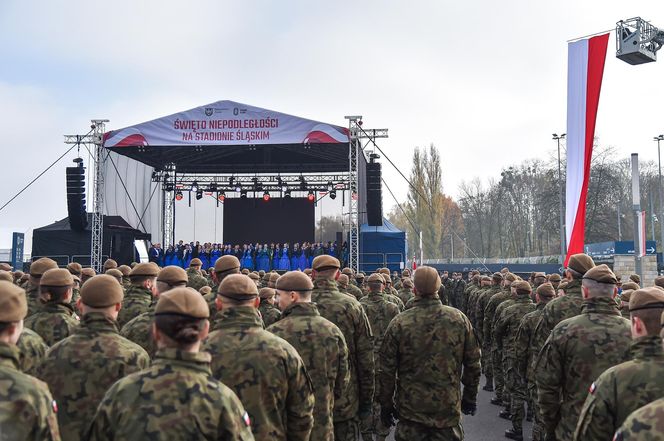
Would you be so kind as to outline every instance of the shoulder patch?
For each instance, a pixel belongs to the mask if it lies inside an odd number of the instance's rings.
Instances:
[[[594,394],[597,388],[595,383],[593,382],[589,388],[589,392],[590,394]]]
[[[251,421],[249,416],[247,412],[245,411],[242,418],[243,418],[244,424],[245,422],[246,427],[250,427],[251,425]]]
[[[58,408],[56,400],[52,400],[52,408],[55,414],[56,413],[58,412]]]

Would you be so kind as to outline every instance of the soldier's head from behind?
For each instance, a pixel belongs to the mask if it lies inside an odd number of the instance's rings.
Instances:
[[[480,280],[480,283],[482,287],[490,286],[492,282],[492,281],[491,277],[487,276],[482,276]]]
[[[409,276],[408,278],[404,278],[402,284],[403,282],[403,287],[404,289],[412,291],[412,290],[414,286],[413,281]]]
[[[12,345],[16,344],[23,330],[23,320],[27,314],[27,304],[25,291],[21,288],[7,281],[0,281],[0,341]]]
[[[332,256],[328,255],[320,255],[315,257],[312,264],[312,275],[314,279],[337,280],[340,274],[339,267],[340,269],[340,264],[339,260]]]
[[[160,296],[155,309],[155,318],[152,329],[153,335],[158,348],[175,348],[187,352],[198,352],[201,341],[205,339],[209,332],[209,308],[206,302],[199,292],[191,288],[183,287],[177,287]],[[249,281],[255,288],[255,283]]]
[[[584,299],[601,298],[601,297],[612,298],[617,294],[617,280],[614,273],[609,268],[607,265],[603,264],[589,269],[584,275],[582,279],[582,294]]]
[[[557,273],[553,273],[553,274],[548,275],[547,279],[550,284],[556,289],[557,289],[562,280],[561,276]]]
[[[660,332],[660,319],[664,310],[664,291],[656,287],[651,287],[647,288],[642,288],[632,292],[629,301],[629,307],[632,335],[633,339],[646,336],[657,336]]]
[[[571,256],[568,262],[567,267],[565,271],[565,277],[569,280],[578,280],[582,279],[586,272],[595,267],[595,264],[592,258],[586,254],[582,253],[578,253]]]
[[[664,289],[664,276],[659,276],[655,278],[654,285],[657,287]]]
[[[521,295],[531,295],[532,291],[531,285],[527,281],[520,280],[514,281],[511,285],[511,291],[513,298]]]
[[[159,267],[151,262],[149,263],[140,263],[133,268],[130,274],[130,281],[133,286],[139,286],[151,291],[154,296],[157,291],[156,285],[157,277],[159,273]]]
[[[96,275],[96,271],[94,269],[87,267],[89,268],[83,268],[81,272],[81,287],[85,282],[90,279]]]
[[[30,276],[29,279],[31,285],[38,287],[42,276],[47,270],[58,268],[57,263],[53,260],[49,258],[41,258],[31,263],[29,272]]]
[[[123,279],[122,281],[123,276],[121,271],[115,268],[112,268],[105,271],[105,274],[115,278],[117,280],[120,285],[122,285],[123,281]]]
[[[273,288],[266,287],[259,289],[259,297],[261,302],[265,301],[271,305],[274,305],[276,301],[276,290]]]
[[[269,278],[267,286],[274,289],[278,280],[280,277],[280,275],[278,273],[274,272],[272,273],[270,273],[270,278]]]
[[[516,275],[515,275],[511,273],[507,273],[504,275],[504,279],[502,283],[502,286],[506,288],[510,288],[513,282],[515,282],[517,279]]]
[[[497,273],[493,273],[492,278],[492,285],[499,286],[501,285],[504,279],[503,274],[499,272],[495,272]]]
[[[240,263],[236,256],[230,255],[224,255],[218,259],[215,263],[214,268],[213,278],[217,284],[221,284],[222,282],[227,276],[240,273]]]
[[[348,275],[344,274],[340,274],[340,275],[337,281],[338,285],[340,289],[345,290],[348,288],[349,280],[349,279]]]
[[[291,305],[295,303],[310,303],[312,291],[314,287],[313,283],[307,275],[298,271],[290,271],[280,277],[276,284],[276,290],[278,297],[278,302],[279,308],[283,311]]]
[[[217,297],[215,302],[218,311],[225,309],[237,307],[251,307],[258,308],[260,301],[257,285],[247,276],[242,274],[232,274],[224,278],[218,288]]]
[[[200,272],[202,267],[202,261],[198,258],[193,258],[190,262],[189,268],[194,270]]]
[[[157,278],[155,295],[158,296],[172,289],[180,287],[186,287],[188,280],[188,275],[185,270],[177,266],[166,266],[159,271]]]
[[[95,312],[99,312],[116,320],[121,307],[124,296],[124,290],[115,277],[104,274],[95,276],[88,280],[85,285],[81,288],[80,296],[77,302],[77,307],[83,316],[89,313]]]
[[[441,285],[441,279],[437,272],[434,268],[426,266],[417,267],[413,277],[415,295],[419,297],[428,297],[436,295]]]
[[[533,284],[536,289],[538,287],[547,281],[547,279],[545,273],[541,272],[536,272],[534,275],[533,280]]]
[[[385,285],[384,279],[381,274],[375,273],[371,274],[367,280],[367,285],[372,293],[378,293],[383,292]]]
[[[42,275],[40,283],[40,301],[44,303],[70,303],[73,293],[74,280],[70,272],[66,269],[55,268],[47,271]]]
[[[552,284],[547,282],[540,285],[536,290],[536,303],[547,303],[553,299],[556,295],[556,291]]]

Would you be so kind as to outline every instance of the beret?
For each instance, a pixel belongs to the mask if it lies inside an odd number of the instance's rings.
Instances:
[[[664,309],[664,291],[656,287],[651,287],[647,288],[642,288],[633,292],[629,301],[629,311],[631,312],[646,309]]]
[[[383,284],[386,282],[385,281],[382,275],[378,273],[374,273],[370,275],[367,280],[367,283],[371,284],[372,283],[379,283]]]
[[[5,262],[1,263],[0,264],[0,271],[4,271],[11,272],[12,268],[8,263],[3,263]]]
[[[582,275],[595,266],[593,259],[585,253],[579,253],[571,256],[566,267]]]
[[[414,285],[412,279],[408,277],[404,278],[402,283],[404,287],[413,288]]]
[[[141,276],[150,277],[154,277],[158,276],[159,272],[159,267],[154,263],[150,262],[148,263],[140,263],[135,266],[130,273],[129,277],[137,277]]]
[[[261,277],[261,278],[265,276],[266,272],[264,270],[260,270],[258,273],[259,277]]]
[[[412,274],[411,273],[409,269],[404,269],[402,272],[402,276],[407,277],[408,277]]]
[[[70,272],[71,273],[75,275],[80,275],[82,271],[82,267],[80,263],[76,262],[71,262],[66,267]]]
[[[500,272],[504,274],[505,273],[509,273],[509,268],[505,267],[501,269]]]
[[[210,294],[212,292],[212,288],[211,287],[206,285],[206,286],[201,287],[199,290],[200,293],[205,296],[206,295]]]
[[[123,276],[122,272],[115,268],[110,268],[112,269],[108,269],[105,273],[107,275],[109,275],[118,279],[121,279]]]
[[[129,276],[131,269],[129,266],[125,265],[121,265],[118,267],[118,271],[119,270],[122,272],[123,276]]]
[[[186,272],[183,268],[177,266],[172,265],[164,267],[160,270],[156,280],[165,283],[172,286],[175,285],[188,282],[188,276]]]
[[[29,279],[30,275],[28,274],[23,274],[25,275],[21,276],[20,281],[23,282],[27,281]]]
[[[43,273],[40,284],[41,286],[64,287],[73,285],[74,282],[71,273],[66,269],[62,269],[56,268],[54,269],[50,269]]]
[[[298,271],[290,271],[281,276],[276,282],[276,289],[283,291],[295,291],[302,292],[311,291],[314,287],[313,283],[307,275]]]
[[[248,277],[253,280],[256,281],[260,280],[260,278],[258,274],[253,272],[249,274]]]
[[[413,276],[415,288],[419,294],[432,294],[437,293],[441,285],[441,280],[439,274],[434,268],[426,266],[422,266],[417,268]]]
[[[103,267],[104,269],[108,269],[117,268],[118,266],[117,262],[115,260],[111,259],[108,259],[104,262]]]
[[[328,255],[320,255],[315,257],[312,264],[312,269],[317,271],[319,270],[323,270],[335,268],[338,269],[340,268],[340,264],[339,260],[332,256]]]
[[[536,292],[538,296],[547,298],[554,297],[556,293],[555,289],[552,284],[547,282],[539,286],[536,291]]]
[[[249,300],[258,296],[258,290],[256,284],[248,277],[242,274],[232,274],[225,278],[218,287],[218,294],[222,296],[240,301]]]
[[[360,272],[355,275],[356,280],[357,279],[364,279],[366,277],[364,273],[362,272]]]
[[[14,271],[13,274],[14,278],[19,278],[25,275],[24,274],[22,271],[18,270],[19,271]]]
[[[304,273],[305,274],[309,276],[312,274],[312,270],[311,268],[307,268],[303,271]]]
[[[546,278],[546,274],[543,272],[537,272],[534,274],[534,278]]]
[[[353,272],[351,268],[347,267],[345,267],[341,272],[346,275],[351,276],[353,275]]]
[[[214,268],[215,272],[219,273],[228,271],[233,270],[238,270],[240,267],[240,263],[238,259],[234,256],[230,255],[226,255],[219,258],[215,263]]]
[[[122,302],[124,297],[124,291],[122,287],[115,278],[109,275],[104,274],[91,277],[82,287],[80,293],[81,302],[90,307],[108,307]]]
[[[516,275],[511,273],[507,273],[505,276],[505,279],[511,282],[513,282],[518,279],[517,278]]]
[[[381,273],[382,276],[386,285],[389,284],[391,284],[392,281],[390,276],[388,275],[390,274]]]
[[[482,276],[481,278],[481,281],[491,281],[491,277],[484,275],[486,276]]]
[[[137,262],[133,262],[130,264],[130,268],[132,269],[138,264]]]
[[[18,322],[26,317],[28,309],[25,291],[12,283],[5,281],[0,281],[0,322],[8,323],[13,322]]]
[[[548,275],[548,279],[550,282],[554,282],[561,281],[562,279],[560,275],[556,273],[555,273]]]
[[[562,280],[558,287],[559,291],[560,289],[564,290],[567,286],[568,282],[566,280]]]
[[[245,268],[241,270],[241,274],[248,276],[250,273],[249,269]]]
[[[270,273],[270,279],[269,277],[268,283],[274,284],[278,281],[281,276],[278,273],[274,272],[272,273]]]
[[[200,293],[192,288],[183,287],[179,287],[168,291],[160,295],[155,310],[155,316],[168,314],[172,314],[199,319],[205,319],[209,317],[209,308],[206,301]]]
[[[519,293],[530,293],[532,292],[532,288],[530,284],[526,281],[520,280],[519,281],[515,281],[511,284],[511,288],[513,288]]]
[[[202,261],[198,258],[193,258],[190,262],[190,267],[198,267],[202,266]]]
[[[0,280],[11,282],[15,281],[11,273],[7,271],[3,270],[0,270]]]
[[[640,288],[640,287],[637,283],[630,281],[631,282],[626,282],[622,284],[622,288],[623,290],[627,289],[636,290]]]
[[[629,303],[631,299],[631,296],[635,290],[631,289],[623,289],[623,290],[621,293],[620,298],[622,302]]]
[[[663,288],[664,288],[664,276],[659,276],[657,277],[656,277],[654,282],[656,286]]]
[[[348,286],[349,280],[348,276],[345,274],[341,274],[338,279],[337,282],[340,286],[344,287],[344,288]]]
[[[262,299],[268,299],[273,297],[276,293],[275,289],[274,288],[264,287],[259,290],[259,297]]]
[[[80,275],[88,277],[92,277],[96,275],[96,271],[94,269],[87,267],[89,268],[83,268]]]
[[[49,258],[44,257],[37,260],[33,262],[30,266],[30,275],[33,277],[38,278],[42,276],[47,270],[56,268],[58,267],[57,263],[53,260]]]
[[[502,280],[503,278],[503,274],[499,272],[496,272],[492,274],[491,278],[495,280]]]
[[[384,274],[389,275],[390,273],[389,269],[384,267],[382,268],[381,268],[377,271],[381,274]]]
[[[629,277],[630,280],[640,285],[641,281],[641,279],[639,275],[637,274],[631,274]]]
[[[604,264],[601,264],[590,269],[584,274],[583,279],[587,279],[592,280],[599,283],[617,285],[617,280],[614,273],[610,270],[608,266]]]

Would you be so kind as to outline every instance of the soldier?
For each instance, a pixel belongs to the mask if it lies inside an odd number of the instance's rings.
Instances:
[[[491,278],[487,276],[481,276],[479,279],[479,283],[478,287],[474,291],[469,294],[467,305],[468,317],[475,330],[477,331],[477,326],[476,317],[475,313],[477,308],[477,302],[481,294],[490,287],[491,283]]]
[[[359,441],[359,420],[366,421],[371,417],[374,391],[374,361],[371,329],[366,315],[361,305],[357,300],[338,291],[336,281],[339,275],[339,261],[331,255],[320,255],[315,258],[312,264],[314,289],[312,295],[312,300],[317,306],[321,315],[338,326],[344,335],[349,352],[350,376],[350,384],[343,396],[335,402],[334,415],[334,441]]]
[[[122,274],[122,284],[124,289],[126,290],[130,285],[130,280],[129,276],[131,272],[131,268],[129,266],[125,265],[120,265],[118,268]]]
[[[664,431],[661,426],[661,423],[664,419],[664,398],[661,398],[642,407],[630,414],[623,424],[614,435],[613,441],[659,441],[664,439]]]
[[[277,290],[279,294],[279,306],[283,313],[283,319],[267,328],[269,331],[289,342],[299,353],[311,378],[315,401],[313,416],[314,423],[311,435],[311,440],[334,441],[333,411],[334,402],[342,396],[348,386],[350,379],[348,360],[348,350],[341,330],[330,321],[320,316],[317,307],[311,301],[313,286],[311,279],[303,273],[296,271],[285,273],[277,282]]]
[[[129,321],[121,329],[121,335],[142,347],[147,352],[150,357],[154,357],[157,349],[151,330],[154,319],[154,310],[151,306],[147,311],[140,314]],[[186,287],[188,280],[188,276],[183,268],[176,266],[167,266],[159,271],[155,288],[152,292],[154,297],[153,304],[156,303],[160,295],[172,289],[180,287]]]
[[[67,265],[66,269],[72,274],[73,278],[74,276],[75,284],[73,289],[72,302],[72,306],[74,307],[79,297],[80,291],[80,282],[81,278],[82,266],[76,262],[72,262]]]
[[[613,298],[617,294],[616,279],[612,271],[605,265],[599,265],[587,271],[583,277],[582,288],[584,302],[581,314],[577,316],[559,323],[552,331],[540,353],[536,371],[536,379],[538,390],[538,402],[547,439],[568,440],[572,438],[586,396],[585,392],[596,378],[607,368],[626,360],[629,356],[630,334],[630,322],[620,316],[617,306]]]
[[[639,275],[637,274],[632,274],[629,276],[629,280],[634,283],[640,288],[641,280]],[[636,289],[638,289],[637,287]]]
[[[337,286],[340,292],[355,297],[350,293],[348,291],[349,280],[348,276],[342,273],[339,277],[337,281]]]
[[[630,309],[629,305],[631,297],[635,291],[632,289],[627,289],[622,291],[620,295],[620,304],[619,306],[621,314],[624,318],[630,319]]]
[[[654,282],[654,286],[661,288],[664,288],[664,276],[659,276],[657,277],[656,277]]]
[[[387,301],[396,305],[399,309],[399,311],[403,311],[405,309],[405,305],[398,296],[396,291],[391,287],[391,278],[387,275],[383,274],[382,276],[384,280],[385,285],[383,294]]]
[[[148,354],[138,345],[120,336],[116,320],[124,294],[123,289],[113,276],[105,275],[98,275],[89,280],[81,291],[78,307],[82,314],[81,326],[76,329],[73,334],[53,346],[37,369],[39,378],[49,385],[59,406],[57,417],[62,437],[67,440],[79,440],[83,438],[96,409],[108,388],[116,381],[131,373],[147,368],[150,361]]]
[[[361,290],[362,294],[360,298],[368,294],[368,290],[366,286],[365,285],[365,281],[366,275],[362,272],[360,272],[355,275],[357,285],[360,290]]]
[[[216,306],[216,302],[218,287],[225,277],[232,274],[236,274],[240,272],[240,262],[234,255],[224,255],[215,261],[214,271],[212,274],[213,281],[215,282],[215,286],[212,288],[212,292],[204,297],[210,309],[210,317],[215,318],[217,311]],[[265,277],[268,277],[269,282],[269,273],[266,273]]]
[[[391,320],[399,314],[400,310],[396,305],[388,301],[383,294],[383,290],[385,285],[382,277],[378,274],[372,274],[368,279],[369,295],[362,298],[360,302],[369,320],[374,338],[373,341],[373,348],[375,364],[375,370],[379,373],[380,367],[378,357],[384,334]],[[384,441],[387,436],[390,432],[390,426],[384,425],[380,417],[381,413],[378,396],[374,396],[372,418],[363,424],[361,428],[363,439],[371,440],[375,432],[377,441]]]
[[[199,258],[193,258],[190,263],[190,265],[186,272],[188,276],[188,280],[187,287],[191,287],[197,291],[204,286],[208,284],[206,279],[203,277],[201,272],[202,262]]]
[[[547,282],[547,277],[545,273],[541,272],[535,272],[533,276],[533,288],[536,289],[542,284]]]
[[[555,273],[551,274],[547,277],[548,281],[552,285],[555,290],[557,290],[562,280],[560,275],[558,273]]]
[[[249,417],[235,394],[225,385],[212,377],[210,369],[210,354],[198,351],[209,330],[209,309],[201,295],[195,290],[188,288],[176,288],[161,295],[155,309],[154,336],[159,349],[150,368],[132,374],[115,383],[105,395],[92,422],[86,439],[91,441],[104,440],[128,440],[183,441],[207,439],[234,441],[245,441],[254,439],[251,433]]]
[[[132,270],[130,274],[131,285],[127,290],[124,297],[122,307],[119,313],[117,321],[121,328],[131,320],[141,314],[150,310],[153,302],[153,297],[157,291],[156,283],[159,272],[159,267],[154,263],[138,263]]]
[[[96,275],[96,271],[94,269],[90,268],[83,268],[81,272],[81,281],[80,286],[82,287],[86,281],[90,279]]]
[[[463,313],[456,309],[442,305],[437,295],[441,282],[436,269],[424,266],[418,268],[414,274],[416,306],[400,314],[392,320],[387,329],[380,351],[380,370],[378,376],[379,401],[381,405],[381,418],[386,426],[391,426],[398,415],[395,439],[401,441],[447,439],[463,440],[460,412],[472,416],[476,410],[476,400],[481,373],[480,360],[480,350],[469,321]],[[462,382],[464,387],[460,398],[460,391]],[[397,401],[394,405],[395,387]]]
[[[398,296],[405,306],[408,302],[408,301],[414,297],[413,289],[414,285],[412,281],[408,276],[402,280],[402,288],[398,292]]]
[[[456,308],[464,312],[466,308],[466,302],[467,298],[465,297],[466,283],[463,279],[461,273],[456,273],[456,281],[453,290],[457,305]]]
[[[358,300],[360,300],[364,295],[363,291],[357,286],[356,286],[354,277],[352,274],[352,270],[349,269],[352,275],[348,275],[349,281],[347,288],[347,292],[352,295]]]
[[[104,274],[107,270],[112,269],[117,269],[118,265],[116,261],[110,258],[106,260],[103,265],[103,268]]]
[[[40,335],[33,331],[24,327],[18,340],[17,345],[19,352],[19,367],[21,371],[29,375],[35,376],[37,368],[45,356],[48,349],[48,347]]]
[[[110,276],[117,280],[119,285],[122,287],[123,283],[122,278],[123,280],[123,277],[122,272],[117,269],[113,268],[106,270],[105,274]]]
[[[662,346],[660,319],[664,310],[664,291],[658,288],[652,287],[637,290],[632,295],[629,305],[631,317],[631,333],[633,339],[630,352],[633,359],[610,368],[600,375],[591,386],[577,424],[574,436],[574,440],[595,440],[610,439],[631,412],[659,398],[664,396],[664,354]]]
[[[257,273],[253,272],[251,272],[248,276],[256,285],[259,290],[260,288],[260,277]]]
[[[502,291],[503,277],[503,273],[495,272],[491,278],[491,286],[487,289],[483,290],[478,297],[475,308],[475,318],[476,322],[475,327],[478,339],[481,345],[482,353],[482,366],[486,380],[484,390],[489,391],[494,391],[494,379],[492,362],[491,357],[491,340],[484,335],[484,322],[486,307],[492,297],[496,294]]]
[[[70,304],[73,287],[73,278],[67,269],[52,269],[45,272],[41,278],[39,290],[42,306],[39,311],[26,319],[25,326],[39,334],[47,345],[50,346],[70,335],[79,326],[79,320]]]
[[[259,292],[260,303],[258,307],[261,317],[266,328],[280,320],[282,314],[278,308],[274,306],[276,292],[274,288],[265,287],[267,288],[261,288]]]
[[[40,258],[30,265],[28,282],[25,288],[27,298],[28,310],[27,316],[29,317],[38,311],[41,307],[39,300],[40,295],[39,292],[40,281],[43,274],[50,269],[58,268],[57,264],[54,260],[47,258]]]
[[[19,354],[16,344],[21,334],[24,319],[28,311],[25,291],[9,282],[0,281],[0,385],[0,436],[5,439],[12,440],[42,440],[59,441],[60,439],[56,415],[57,406],[50,393],[47,385],[33,377],[19,371]]]
[[[286,341],[265,330],[257,309],[259,303],[257,286],[247,277],[240,274],[234,274],[225,278],[219,286],[217,301],[218,312],[215,329],[206,341],[205,348],[212,356],[212,374],[235,392],[245,406],[251,419],[253,435],[260,440],[308,440],[313,424],[312,414],[314,403],[312,387],[301,358],[295,349]]]

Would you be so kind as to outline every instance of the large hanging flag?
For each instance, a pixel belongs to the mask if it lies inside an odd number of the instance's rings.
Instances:
[[[584,251],[586,200],[589,179],[596,120],[609,34],[602,35],[569,43],[568,50],[568,84],[567,107],[567,169],[566,192],[566,225],[567,255],[564,262],[566,266],[570,256]]]

